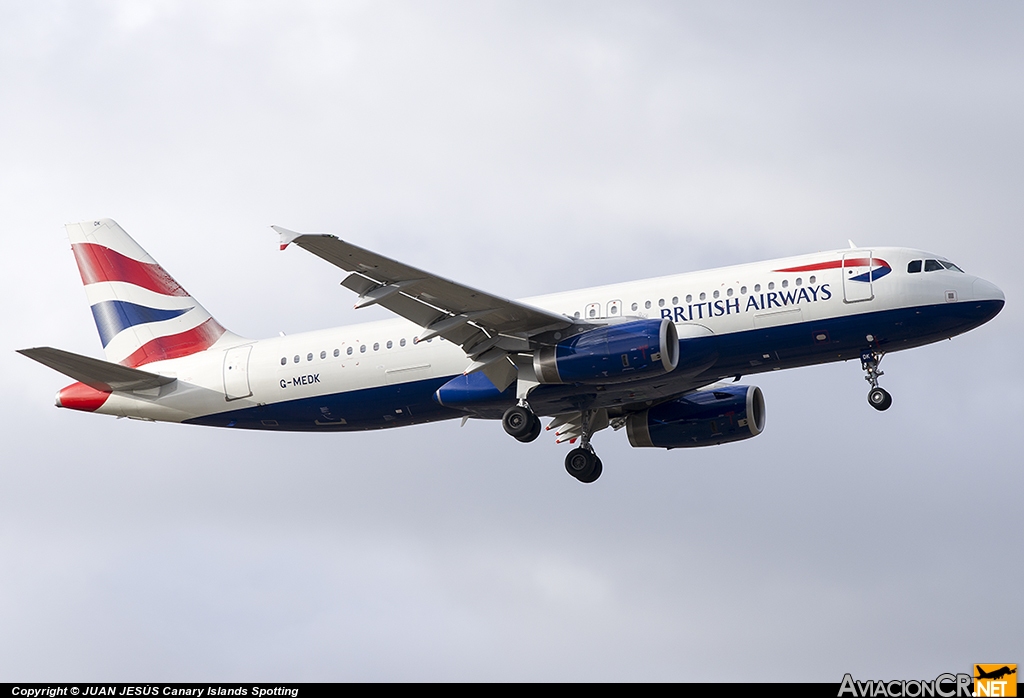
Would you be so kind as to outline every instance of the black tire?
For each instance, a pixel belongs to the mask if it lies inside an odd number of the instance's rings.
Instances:
[[[542,431],[542,426],[539,419],[535,416],[533,416],[533,427],[525,436],[515,437],[519,441],[523,443],[530,443],[538,438]]]
[[[507,434],[520,440],[529,434],[534,427],[535,423],[539,424],[539,420],[529,409],[519,406],[515,406],[508,409],[504,414],[502,420],[503,427]]]
[[[892,397],[887,391],[881,388],[873,388],[868,395],[868,403],[874,408],[879,411],[886,411],[892,404]]]
[[[593,471],[589,477],[585,478],[578,478],[580,482],[588,484],[596,481],[601,476],[603,469],[602,461],[598,458],[595,457],[596,461]]]
[[[579,447],[570,451],[567,455],[565,461],[565,467],[567,472],[575,478],[583,482],[588,482],[587,478],[592,476],[597,466],[598,460],[594,452],[586,448]]]

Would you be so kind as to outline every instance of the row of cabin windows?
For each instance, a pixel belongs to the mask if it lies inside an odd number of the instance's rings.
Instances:
[[[594,304],[587,306],[586,312],[587,318],[597,318],[600,310],[600,304]],[[608,305],[608,315],[613,316],[619,315],[619,301],[611,301]],[[697,297],[699,303],[707,300],[707,292],[702,292]],[[687,294],[684,301],[688,304],[694,302],[693,294]],[[794,283],[798,288],[803,285],[803,277],[797,277]],[[639,311],[639,302],[633,302],[630,309],[634,312]],[[658,308],[665,307],[666,301],[663,297],[657,301]],[[713,300],[721,297],[721,292],[715,289],[712,293]],[[671,300],[672,305],[679,305],[680,296],[674,296]],[[749,290],[744,284],[739,290],[740,295],[745,295]],[[725,292],[726,297],[733,297],[734,289],[730,287]],[[652,301],[646,300],[643,307],[648,310],[652,308]],[[781,288],[789,288],[789,279],[781,281]],[[753,293],[761,292],[761,284],[754,284]],[[807,280],[810,285],[816,283],[816,277],[811,275]],[[769,282],[766,289],[770,291],[775,289],[775,282]],[[574,313],[574,318],[580,318],[582,314],[578,311]]]
[[[962,273],[965,273],[958,267],[954,263],[933,259],[926,260],[914,260],[908,263],[907,269],[908,273],[921,273],[923,264],[923,271],[927,272],[938,271],[945,269]]]
[[[353,345],[346,348],[346,355],[351,356],[355,353],[355,349]],[[372,344],[372,351],[380,351],[381,345],[378,341]],[[386,349],[392,349],[395,343],[389,339],[384,345]],[[368,349],[367,345],[363,344],[359,346],[359,353],[366,353]],[[401,347],[405,347],[408,341],[403,337],[397,344]],[[318,357],[322,360],[327,359],[327,351],[321,351]],[[336,358],[340,357],[341,353],[340,349],[335,348],[332,355]],[[311,352],[306,355],[306,360],[310,362],[314,360],[314,353]],[[301,359],[301,355],[296,355],[292,358],[294,363],[300,363]],[[281,366],[287,365],[288,361],[287,357],[281,357]],[[433,340],[426,340],[429,342]]]

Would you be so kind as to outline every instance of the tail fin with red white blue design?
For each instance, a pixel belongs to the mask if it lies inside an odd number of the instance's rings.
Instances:
[[[226,335],[233,337],[113,220],[102,219],[65,225],[67,230],[107,360],[131,367],[184,356],[207,350]]]

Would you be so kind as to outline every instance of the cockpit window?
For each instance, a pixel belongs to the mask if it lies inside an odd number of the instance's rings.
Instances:
[[[908,273],[917,273],[921,272],[922,268],[922,260],[916,260],[909,262],[907,269]]]
[[[940,262],[946,269],[962,273],[964,273],[962,269],[961,269],[956,265],[948,261],[940,260]]]
[[[925,272],[929,272],[942,270],[943,266],[939,262],[938,260],[931,259],[925,260],[925,264],[924,268]]]

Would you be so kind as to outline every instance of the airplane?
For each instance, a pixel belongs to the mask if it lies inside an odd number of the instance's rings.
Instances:
[[[975,665],[977,679],[990,679],[997,680],[1009,675],[1016,673],[1016,668],[1011,669],[1009,666],[1004,666],[998,669],[988,672],[983,671],[980,665]]]
[[[889,408],[893,397],[879,385],[883,355],[951,338],[988,322],[1002,310],[1005,295],[992,283],[968,274],[941,255],[900,247],[856,247],[795,257],[511,300],[457,283],[365,249],[331,235],[299,233],[275,226],[282,250],[296,245],[348,273],[340,284],[357,295],[356,309],[379,304],[400,318],[260,340],[246,339],[225,329],[114,221],[104,218],[65,226],[106,356],[105,361],[44,346],[19,352],[77,381],[57,393],[57,407],[142,420],[273,431],[349,431],[389,428],[458,418],[500,420],[506,433],[525,444],[539,437],[544,416],[557,442],[574,445],[565,458],[566,471],[582,483],[596,482],[604,470],[591,441],[602,429],[625,430],[631,446],[670,449],[715,445],[753,438],[765,428],[766,406],[760,387],[737,384],[744,375],[859,358],[870,388],[867,402],[880,412]]]

